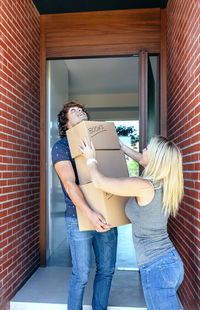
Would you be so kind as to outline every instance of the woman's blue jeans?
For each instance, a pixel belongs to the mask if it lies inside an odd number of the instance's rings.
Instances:
[[[66,221],[68,239],[71,251],[72,259],[72,274],[70,280],[68,292],[68,310],[82,310],[82,305],[84,290],[88,280],[92,262],[92,248],[94,249],[96,264],[96,275],[94,280],[92,306],[93,310],[106,310],[108,301],[112,278],[115,270],[117,242],[117,228],[112,228],[111,230],[102,233],[94,231],[79,231],[77,219],[68,217]]]
[[[179,287],[183,280],[184,274],[184,269],[182,261],[177,251],[174,250],[156,259],[155,260],[140,267],[140,270],[144,295],[148,310],[179,310],[179,306],[177,298],[176,293]]]

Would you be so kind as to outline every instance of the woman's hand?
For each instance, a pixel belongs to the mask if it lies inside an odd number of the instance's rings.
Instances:
[[[87,138],[86,136],[84,139],[85,140],[81,140],[81,144],[82,144],[80,147],[80,151],[81,149],[82,153],[86,159],[86,160],[91,159],[93,159],[91,158],[95,159],[95,149],[93,144],[92,141],[90,146]]]

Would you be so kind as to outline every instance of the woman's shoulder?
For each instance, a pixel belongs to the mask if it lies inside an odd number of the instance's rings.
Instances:
[[[138,181],[142,186],[153,189],[155,186],[156,188],[156,182],[150,179],[149,179],[142,177],[137,177]]]
[[[145,193],[150,192],[154,192],[155,188],[154,187],[153,181],[152,183],[151,180],[138,176],[140,177],[136,177],[139,189],[140,189],[140,193],[143,195],[145,195]]]

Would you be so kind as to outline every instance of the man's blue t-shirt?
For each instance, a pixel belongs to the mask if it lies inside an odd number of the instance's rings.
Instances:
[[[65,137],[55,143],[52,149],[52,162],[54,166],[57,162],[62,161],[69,160],[72,164],[74,170],[75,176],[75,181],[78,186],[79,184],[79,182],[76,168],[74,159],[71,156],[71,155],[68,142],[67,137]],[[65,189],[61,180],[60,181],[61,185],[64,195],[66,206],[65,216],[68,217],[77,217],[76,210],[76,209],[73,203],[67,193]]]

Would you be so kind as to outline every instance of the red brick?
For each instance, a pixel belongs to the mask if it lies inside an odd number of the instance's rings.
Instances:
[[[167,11],[167,43],[168,77],[167,88],[168,96],[168,136],[173,139],[181,149],[183,156],[185,195],[177,219],[169,221],[169,231],[172,239],[179,251],[184,257],[185,271],[185,279],[179,291],[182,303],[185,309],[192,309],[196,310],[198,308],[200,283],[199,279],[200,271],[200,262],[198,258],[200,254],[199,230],[200,226],[200,155],[200,115],[199,117],[200,109],[199,105],[200,97],[200,89],[199,85],[200,81],[200,69],[199,65],[200,55],[199,43],[200,33],[199,27],[200,19],[200,8],[198,3],[193,0],[190,1],[172,0],[168,2]],[[178,18],[174,17],[178,14]]]
[[[3,304],[6,304],[16,291],[24,282],[27,278],[27,274],[31,274],[39,264],[39,244],[38,240],[39,232],[39,172],[40,166],[39,155],[40,103],[39,93],[40,61],[40,22],[39,15],[31,0],[25,0],[21,2],[1,0],[1,19],[0,23],[2,36],[1,47],[3,52],[0,61],[0,67],[2,71],[0,91],[1,98],[0,135],[0,198],[1,204],[0,225],[0,237],[2,252],[1,267],[5,268],[1,276],[3,280],[1,289]],[[20,265],[15,275],[17,261]],[[24,267],[21,265],[24,261]],[[26,257],[23,261],[22,257]],[[32,258],[30,253],[33,253]]]

